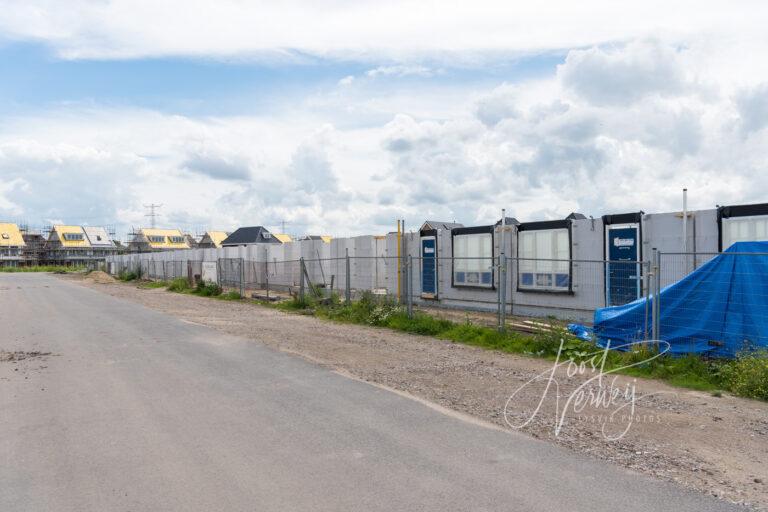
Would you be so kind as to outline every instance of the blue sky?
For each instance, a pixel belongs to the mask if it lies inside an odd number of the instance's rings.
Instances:
[[[36,109],[44,109],[70,103],[139,107],[174,114],[197,116],[226,115],[256,115],[268,113],[295,99],[334,88],[343,77],[363,74],[373,68],[370,62],[360,62],[322,58],[296,53],[298,62],[264,62],[251,58],[164,57],[125,59],[63,60],[48,45],[29,42],[6,42],[0,49],[0,101],[4,114]],[[554,50],[543,53],[499,59],[488,65],[468,65],[450,68],[441,63],[433,65],[440,73],[435,76],[410,75],[403,77],[395,84],[387,84],[387,88],[431,87],[441,83],[470,86],[492,86],[501,82],[517,81],[554,75],[557,65],[562,63],[566,52]],[[397,66],[397,62],[387,61],[381,66]],[[433,67],[428,61],[420,65]]]
[[[594,216],[631,210],[660,211],[679,207],[680,190],[687,185],[693,208],[768,200],[764,173],[768,135],[768,62],[753,57],[768,50],[766,5],[747,1],[737,10],[722,2],[639,3],[542,1],[532,5],[491,2],[429,4],[396,0],[388,3],[334,1],[320,6],[316,3],[135,1],[0,1],[0,192],[0,218],[39,224],[55,222],[116,225],[121,235],[147,222],[143,204],[162,203],[160,223],[193,231],[260,223],[276,229],[285,220],[290,232],[346,235],[388,231],[401,216],[414,227],[427,217],[477,224],[494,221],[502,207],[521,220],[560,218],[575,210]]]

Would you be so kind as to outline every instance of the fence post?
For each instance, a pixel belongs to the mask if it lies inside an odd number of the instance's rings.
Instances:
[[[405,274],[407,279],[406,284],[407,313],[409,318],[413,318],[413,291],[412,287],[413,283],[412,275],[413,269],[413,265],[412,254],[407,256],[406,270]]]
[[[653,259],[653,265],[654,291],[652,305],[652,334],[654,345],[658,347],[658,341],[660,332],[659,319],[659,308],[658,310],[659,302],[660,280],[660,267],[659,263],[660,261],[658,249],[654,248],[652,249]]]
[[[240,297],[244,299],[244,258],[240,257]]]
[[[304,270],[304,259],[302,256],[299,261],[300,270],[300,279],[299,296],[301,301],[303,302],[305,298],[305,293]]]
[[[507,270],[507,265],[506,256],[502,253],[499,257],[499,290],[498,319],[499,323],[498,327],[500,332],[504,332],[506,328],[506,292]]]
[[[269,261],[265,259],[265,273],[266,293],[266,298],[269,299]]]
[[[650,284],[651,262],[642,262],[641,266],[643,278],[643,283],[645,298],[644,321],[644,341],[648,342],[648,319],[650,298],[651,296]]]
[[[351,267],[350,262],[349,251],[347,247],[345,250],[346,280],[345,285],[345,301],[348,306],[351,302]]]
[[[656,292],[656,325],[657,325],[655,341],[656,341],[656,351],[658,352],[660,348],[661,332],[661,298],[660,294],[662,286],[661,285],[662,259],[662,255],[661,251],[657,251],[657,263],[656,284],[655,288]]]

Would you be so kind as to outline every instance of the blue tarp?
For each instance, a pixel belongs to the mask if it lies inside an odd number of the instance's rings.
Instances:
[[[660,338],[670,344],[670,352],[674,354],[707,353],[721,357],[733,357],[742,350],[768,346],[768,242],[738,242],[682,279],[662,289],[660,296]],[[593,332],[598,344],[604,346],[608,341],[614,347],[644,340],[646,325],[649,335],[652,331],[651,318],[653,296],[647,303],[644,297],[626,305],[600,309],[595,312]]]

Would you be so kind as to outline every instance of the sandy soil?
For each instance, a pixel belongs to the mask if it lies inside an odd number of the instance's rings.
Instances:
[[[522,426],[521,430],[532,436],[641,472],[734,502],[768,511],[768,403],[679,389],[655,381],[619,376],[603,376],[602,386],[588,380],[597,375],[589,369],[569,376],[562,367],[552,379],[542,378],[525,385],[538,375],[550,375],[554,362],[494,352],[440,340],[381,329],[340,324],[300,315],[291,315],[253,304],[221,301],[170,293],[162,289],[147,290],[123,283],[104,284],[78,276],[60,276],[110,295],[135,302],[190,322],[194,322],[296,354],[333,369],[431,401],[445,407],[509,428],[509,423]],[[607,407],[590,404],[580,410],[568,397],[579,397],[578,389],[593,393],[613,389],[622,394]],[[556,418],[562,418],[561,429],[556,429]],[[633,389],[636,398],[623,399]],[[624,405],[609,421],[608,416]]]

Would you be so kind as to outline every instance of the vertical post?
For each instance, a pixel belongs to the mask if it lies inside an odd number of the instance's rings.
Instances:
[[[300,301],[304,301],[305,297],[305,293],[304,270],[304,260],[302,256],[299,261],[300,271],[300,282],[299,293]]]
[[[267,259],[265,259],[265,280],[266,294],[266,298],[269,299],[269,263]]]
[[[649,312],[650,286],[650,262],[642,262],[641,265],[642,270],[642,274],[644,277],[645,304],[644,317],[644,341],[648,341],[648,324],[649,326],[648,317]]]
[[[683,188],[683,198],[682,221],[682,250],[683,254],[682,259],[684,263],[684,271],[687,275],[688,271],[688,258],[687,254],[688,250],[687,237],[687,219],[688,215],[687,198],[687,188]]]
[[[408,254],[407,259],[407,263],[405,275],[407,280],[406,283],[406,291],[407,309],[407,313],[409,318],[413,318],[413,296],[412,283],[413,279],[412,277],[413,265],[412,256]]]
[[[498,267],[499,271],[498,312],[498,328],[500,332],[504,332],[506,325],[506,274],[505,237],[505,230],[506,226],[505,221],[506,216],[505,209],[502,209],[502,217],[500,226],[501,228],[499,240],[500,240],[499,263]]]
[[[401,299],[401,271],[402,267],[401,256],[401,222],[398,218],[397,223],[397,299],[399,303]]]
[[[660,301],[661,279],[661,252],[655,248],[653,249],[655,258],[654,267],[654,279],[655,277],[653,304],[653,337],[655,346],[658,352],[659,346],[659,340],[661,335],[660,314]]]
[[[240,258],[240,297],[244,299],[244,258]]]
[[[350,262],[349,251],[346,247],[345,254],[346,277],[345,282],[345,301],[348,306],[351,302],[351,267]]]

